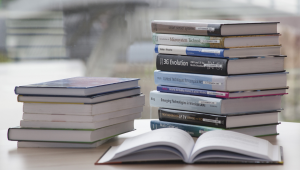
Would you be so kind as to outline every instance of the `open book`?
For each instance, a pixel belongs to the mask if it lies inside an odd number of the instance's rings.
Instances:
[[[110,147],[95,164],[98,165],[105,164],[128,163],[138,163],[152,161],[156,162],[161,161],[171,162],[176,161],[182,161],[186,163],[268,163],[283,164],[282,147],[275,145],[273,145],[266,140],[231,131],[224,131],[220,130],[207,132],[199,137],[195,143],[193,139],[188,133],[180,129],[168,128],[155,130],[132,138],[126,139],[121,145]]]

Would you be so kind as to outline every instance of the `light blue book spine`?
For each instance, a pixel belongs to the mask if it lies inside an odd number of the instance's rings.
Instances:
[[[150,94],[150,106],[154,107],[158,107],[174,109],[191,111],[208,113],[221,114],[221,109],[222,99],[207,97],[188,95],[177,94],[169,93],[164,93],[157,91],[151,91]]]
[[[201,56],[210,57],[225,58],[229,58],[224,56],[224,50],[228,50],[229,49],[211,48],[193,47],[176,46],[160,45],[156,45],[155,48],[155,53],[172,54],[178,55],[182,55]]]
[[[175,128],[183,130],[190,134],[190,135],[194,137],[198,137],[202,135],[204,133],[209,131],[218,130],[223,130],[219,128],[209,127],[203,126],[193,125],[178,123],[168,122],[164,121],[152,120],[150,124],[151,128],[151,130],[159,129],[164,128]]]
[[[221,91],[227,91],[226,86],[226,84],[227,76],[216,76],[212,75],[196,74],[187,73],[173,72],[168,72],[156,70],[154,73],[155,84],[158,85],[164,85],[182,87],[194,88],[199,89],[203,89]]]

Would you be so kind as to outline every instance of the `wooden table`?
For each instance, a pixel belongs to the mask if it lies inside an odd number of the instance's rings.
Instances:
[[[38,170],[46,170],[51,169],[60,170],[91,170],[95,169],[108,170],[131,169],[186,169],[190,170],[195,169],[199,170],[204,169],[210,170],[215,169],[226,169],[230,170],[241,169],[261,170],[265,169],[272,170],[282,169],[293,170],[300,169],[300,123],[291,123],[283,122],[278,127],[279,136],[262,137],[268,140],[272,143],[283,146],[284,156],[284,165],[277,165],[229,164],[200,164],[196,165],[176,164],[155,164],[107,165],[94,165],[95,161],[106,151],[109,146],[121,144],[124,139],[131,137],[150,131],[150,125],[149,120],[136,120],[135,125],[136,131],[131,132],[112,139],[101,146],[97,148],[89,149],[72,149],[50,148],[17,148],[17,142],[9,141],[7,139],[7,130],[0,130],[0,170],[21,170],[25,169]]]

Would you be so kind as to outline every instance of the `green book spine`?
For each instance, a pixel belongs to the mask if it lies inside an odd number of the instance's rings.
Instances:
[[[153,33],[152,38],[154,43],[157,44],[171,45],[186,46],[196,46],[201,47],[220,48],[225,48],[224,46],[224,42],[225,38],[223,37],[202,36],[185,35],[167,34],[159,34]]]

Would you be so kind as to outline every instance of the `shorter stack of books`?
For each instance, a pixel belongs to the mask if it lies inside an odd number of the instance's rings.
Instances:
[[[287,74],[284,69],[284,55],[280,55],[280,46],[278,41],[277,22],[233,21],[204,20],[200,21],[161,21],[157,20],[152,22],[153,40],[156,45],[155,50],[157,54],[156,63],[157,69],[154,73],[155,84],[157,84],[157,91],[150,92],[150,106],[160,107],[158,111],[159,121],[153,120],[151,124],[151,129],[168,128],[178,128],[186,131],[193,136],[197,137],[207,131],[224,129],[234,131],[254,136],[277,135],[278,113],[281,109],[281,96],[286,94],[287,84]]]
[[[20,123],[20,127],[8,128],[8,139],[14,141],[18,141],[18,147],[97,147],[109,139],[120,134],[134,130],[134,119],[141,117],[141,113],[145,102],[145,97],[141,93],[138,84],[139,79],[129,78],[112,78],[90,77],[77,77],[66,79],[53,81],[42,83],[15,87],[15,93],[18,94],[18,102],[24,102],[23,111],[23,119]]]

